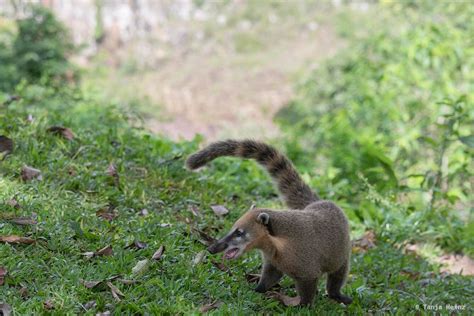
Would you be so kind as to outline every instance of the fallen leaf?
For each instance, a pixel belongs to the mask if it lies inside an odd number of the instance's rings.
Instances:
[[[89,289],[93,289],[95,288],[103,282],[104,281],[88,281],[82,280],[81,282],[85,287]]]
[[[43,304],[43,305],[46,310],[50,310],[54,309],[54,305],[51,299],[46,300]]]
[[[171,227],[172,226],[171,223],[162,223],[158,225],[163,228],[167,227]]]
[[[23,286],[22,286],[19,291],[20,296],[24,299],[28,298],[29,294],[29,292],[27,288]]]
[[[12,235],[8,236],[0,236],[0,242],[15,244],[31,244],[35,243],[35,240],[27,237],[22,237],[15,235]]]
[[[74,168],[76,167],[70,166],[67,169],[67,171],[68,175],[73,176],[75,176],[77,173],[76,169]]]
[[[97,313],[96,316],[110,316],[111,314],[111,312],[109,311],[103,311],[105,312]]]
[[[407,244],[404,248],[405,253],[408,254],[418,255],[419,250],[419,246],[416,244]]]
[[[7,204],[10,206],[16,209],[17,209],[21,208],[20,204],[18,202],[15,198],[13,198],[9,200],[8,199]]]
[[[259,274],[247,274],[245,275],[247,282],[252,283],[258,283],[260,279],[261,275]]]
[[[145,208],[146,209],[142,209],[138,214],[138,215],[143,216],[147,216],[149,213],[147,209]]]
[[[96,216],[100,217],[106,220],[110,221],[114,219],[118,216],[118,212],[116,210],[114,206],[110,205],[107,207],[105,207],[101,209],[96,212]]]
[[[61,136],[68,140],[73,140],[75,136],[71,129],[65,127],[59,126],[53,126],[49,128],[48,127],[47,131],[53,133],[53,134]]]
[[[219,308],[222,304],[222,302],[217,301],[213,301],[215,302],[201,306],[199,310],[201,313],[205,313],[212,310]]]
[[[13,145],[14,147],[13,141],[9,138],[3,135],[0,135],[0,153],[4,153],[8,154],[12,152],[13,150]]]
[[[201,215],[201,214],[198,207],[195,205],[191,205],[190,209],[192,214],[196,217],[200,217]]]
[[[112,163],[110,163],[107,169],[107,174],[111,177],[112,177],[114,181],[114,185],[117,187],[119,187],[120,183],[119,175],[117,171],[116,165]]]
[[[89,301],[83,305],[83,306],[86,311],[96,307],[97,305],[96,301],[92,300],[90,301]]]
[[[94,256],[111,256],[113,255],[113,251],[112,246],[109,245],[102,248],[95,252]]]
[[[9,304],[0,302],[0,315],[5,316],[10,316],[12,312],[12,308]]]
[[[155,260],[160,260],[160,259],[162,256],[165,250],[165,248],[162,244],[157,251],[153,254],[152,259]]]
[[[231,275],[231,271],[230,270],[224,263],[220,262],[219,262],[212,260],[211,262],[215,267],[224,272],[226,272],[230,275]]]
[[[90,259],[90,258],[94,257],[95,253],[96,252],[85,252],[81,254],[85,256],[85,257]]]
[[[212,244],[217,240],[206,233],[205,232],[195,228],[192,228],[192,231],[196,233],[201,237],[200,242],[207,246],[209,246]]]
[[[201,251],[197,254],[193,260],[193,265],[197,265],[201,263],[205,257],[206,255],[206,251],[204,250],[202,251]]]
[[[0,285],[1,287],[4,283],[5,278],[7,274],[7,271],[5,267],[1,266],[0,267]]]
[[[138,282],[135,280],[124,279],[118,278],[117,281],[123,284],[128,285],[134,284]]]
[[[266,295],[271,298],[275,299],[279,301],[284,305],[288,307],[292,306],[296,306],[299,305],[300,301],[300,297],[299,296],[293,297],[288,296],[283,294],[279,292],[273,291],[271,291],[266,293]]]
[[[144,273],[148,268],[149,266],[149,260],[147,259],[143,259],[145,260],[138,261],[136,265],[132,268],[132,274],[137,275]]]
[[[42,175],[40,170],[24,165],[22,168],[21,173],[22,180],[25,181],[34,180],[32,179],[42,180]]]
[[[115,286],[110,282],[107,282],[107,285],[111,290],[112,295],[116,301],[120,302],[122,300],[120,299],[126,296]]]
[[[134,242],[133,242],[129,245],[124,248],[125,249],[133,249],[131,248],[138,249],[143,249],[147,248],[148,245],[146,243],[135,240]]]
[[[420,274],[420,272],[413,271],[405,269],[402,269],[400,272],[400,274],[406,276],[410,279],[413,280],[417,280],[419,278]]]
[[[221,205],[211,205],[211,208],[217,216],[223,216],[229,213],[229,210],[223,206]]]
[[[36,225],[37,223],[38,222],[34,219],[30,217],[17,217],[19,218],[14,218],[9,220],[9,222],[18,225]]]
[[[367,250],[375,247],[375,242],[376,238],[375,237],[375,233],[372,231],[366,231],[362,237],[358,239],[353,242],[353,247],[352,251],[356,253],[360,253],[359,252],[363,253],[367,251]]]

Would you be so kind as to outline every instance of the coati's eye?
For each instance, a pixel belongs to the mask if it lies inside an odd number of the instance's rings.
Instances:
[[[235,234],[236,237],[242,237],[244,235],[244,231],[241,229],[237,229],[234,234]]]

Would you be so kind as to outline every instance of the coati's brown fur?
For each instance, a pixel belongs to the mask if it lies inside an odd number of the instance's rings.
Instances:
[[[265,292],[279,282],[284,273],[289,276],[296,282],[296,289],[300,299],[300,304],[306,305],[311,304],[316,293],[318,280],[324,273],[328,273],[327,290],[329,297],[345,304],[350,304],[353,300],[340,292],[348,273],[351,247],[348,221],[343,211],[332,202],[321,200],[303,181],[288,158],[269,145],[251,140],[228,140],[214,143],[190,156],[186,163],[189,169],[196,169],[221,156],[232,156],[255,159],[266,168],[274,180],[281,196],[290,210],[276,210],[252,208],[236,221],[229,233],[207,249],[212,253],[225,252],[225,258],[234,259],[253,248],[261,250],[263,259],[263,272],[256,291]]]

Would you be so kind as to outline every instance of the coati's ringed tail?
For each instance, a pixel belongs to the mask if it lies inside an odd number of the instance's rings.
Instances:
[[[273,147],[264,143],[251,140],[226,140],[213,143],[192,155],[187,159],[186,164],[189,169],[196,169],[221,156],[232,156],[251,159],[255,159],[259,163],[264,166],[275,182],[280,193],[287,206],[292,209],[303,209],[308,205],[320,199],[301,178],[291,162],[288,158]]]

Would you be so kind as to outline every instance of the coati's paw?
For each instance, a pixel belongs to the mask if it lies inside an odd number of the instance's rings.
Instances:
[[[345,295],[341,294],[337,295],[329,295],[329,299],[330,298],[338,302],[338,303],[342,303],[346,305],[347,305],[351,304],[353,300],[349,297]]]

